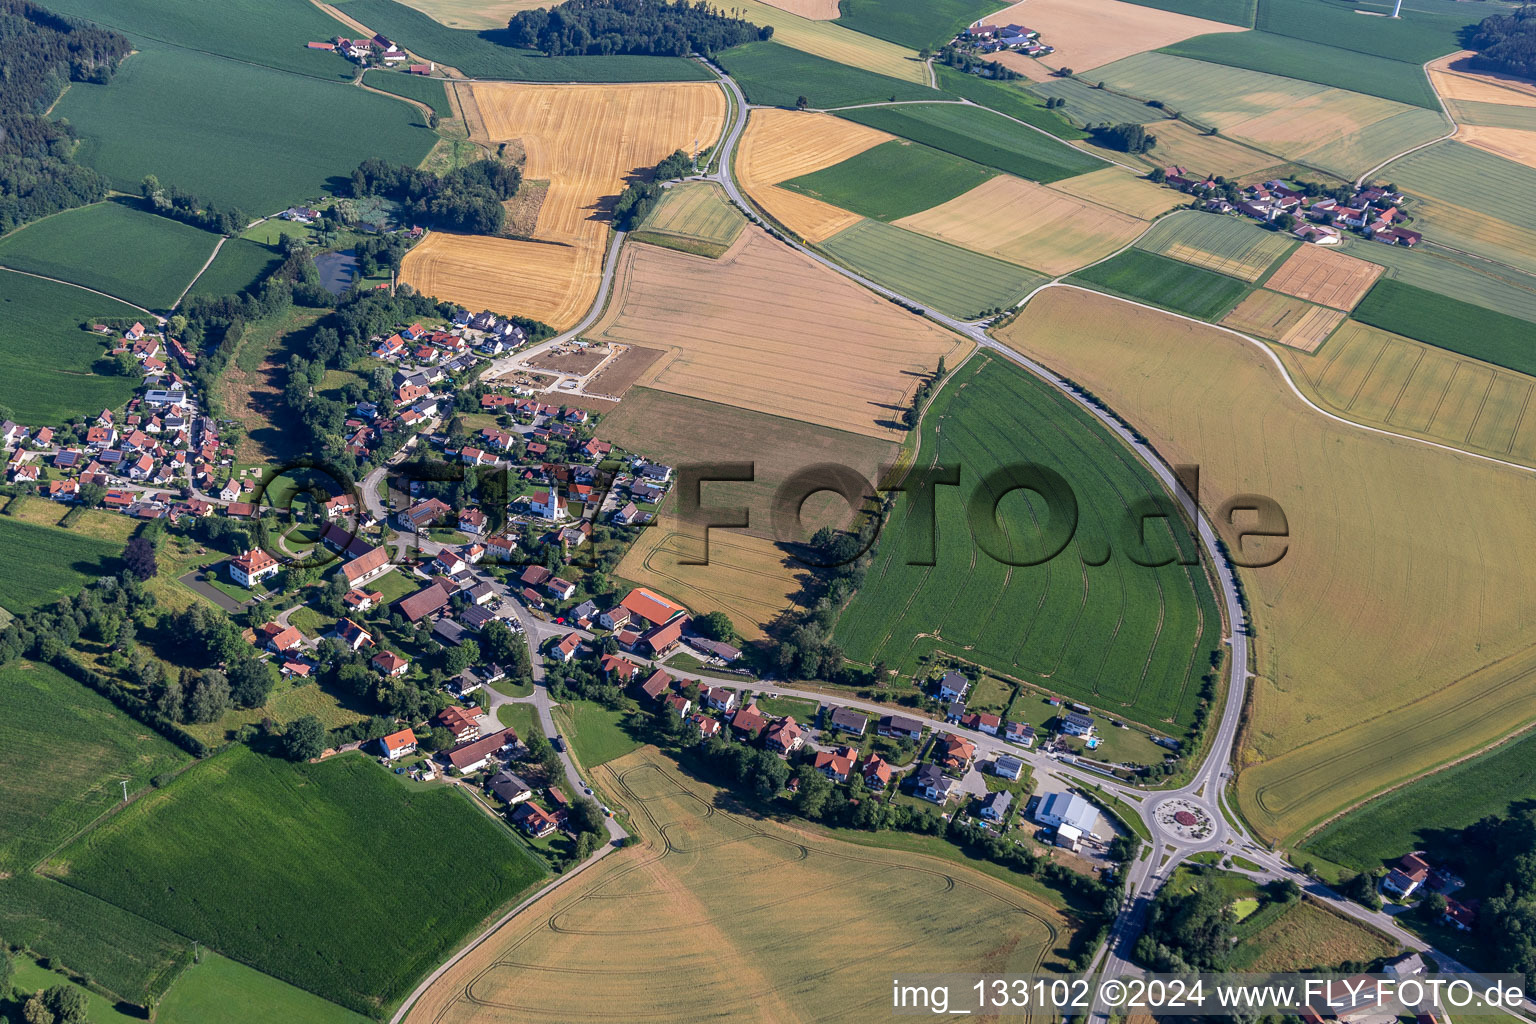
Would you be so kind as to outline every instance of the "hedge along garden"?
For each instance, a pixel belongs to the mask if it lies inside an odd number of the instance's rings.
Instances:
[[[1136,552],[1127,525],[1131,503],[1163,494],[1159,484],[1113,436],[1067,398],[1008,362],[983,359],[964,367],[934,399],[922,420],[924,463],[961,466],[961,485],[937,487],[932,565],[908,563],[927,556],[926,531],[906,498],[899,500],[878,540],[865,581],[836,624],[834,637],[851,659],[912,672],[930,650],[949,652],[992,670],[1117,710],[1134,720],[1167,730],[1169,722],[1187,724],[1220,634],[1220,622],[1208,582],[1198,564],[1141,565],[1168,557],[1197,558],[1192,538],[1181,528],[1178,541],[1154,521],[1147,521],[1148,550]],[[976,540],[985,513],[968,514],[967,503],[979,500],[984,511],[1004,485],[988,476],[1001,468],[1028,462],[1059,472],[1076,499],[1078,529],[1060,554],[1038,565],[1009,566]],[[1044,541],[1050,518],[1040,495],[1013,490],[997,504],[998,531],[981,542],[1015,559]]]

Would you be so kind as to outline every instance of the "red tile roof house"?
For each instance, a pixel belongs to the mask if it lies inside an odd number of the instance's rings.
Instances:
[[[684,618],[679,618],[668,624],[657,628],[644,635],[644,643],[650,648],[653,657],[659,658],[663,657],[680,642],[682,630],[688,620]]]
[[[535,838],[545,837],[557,829],[557,819],[531,800],[517,806],[510,816],[511,821],[529,835]]]
[[[473,772],[484,766],[491,756],[515,744],[518,740],[513,729],[507,728],[469,743],[455,747],[442,756],[449,765],[463,773]]]
[[[890,765],[877,755],[871,754],[864,764],[862,771],[866,787],[873,791],[882,791],[889,785],[892,773]]]
[[[1416,853],[1412,853],[1403,857],[1399,863],[1383,880],[1381,884],[1384,889],[1405,898],[1410,896],[1427,880],[1430,870],[1430,865],[1423,857]]]
[[[731,718],[731,727],[738,732],[754,738],[768,725],[768,720],[757,708],[755,704],[736,711]]]
[[[835,782],[846,782],[853,769],[854,758],[852,749],[845,747],[836,752],[824,751],[817,753],[814,763],[814,768]]]
[[[721,723],[717,719],[700,714],[696,714],[689,720],[699,727],[702,741],[706,741],[720,731]]]
[[[999,716],[987,713],[979,713],[973,712],[962,717],[961,723],[964,727],[976,730],[994,736],[998,734],[1001,724],[1001,720]]]
[[[456,743],[463,743],[479,739],[484,725],[488,720],[486,713],[477,707],[467,709],[452,704],[437,715],[435,722],[446,729],[453,735]]]
[[[692,701],[686,697],[678,694],[672,694],[665,697],[665,702],[672,712],[680,718],[685,718],[692,711]]]
[[[450,590],[440,582],[435,582],[402,599],[396,605],[409,622],[415,623],[447,606],[451,595]]]
[[[664,670],[658,668],[640,684],[639,688],[642,693],[653,701],[660,700],[669,690],[673,681],[672,677]]]
[[[633,678],[639,667],[636,663],[620,655],[614,654],[604,654],[600,662],[600,668],[605,677],[612,676],[619,685],[627,685]]]
[[[793,717],[789,716],[771,725],[766,735],[766,741],[768,748],[786,755],[800,749],[804,744],[803,729],[798,725]]]
[[[416,741],[413,731],[409,728],[381,737],[379,741],[385,757],[392,760],[414,753],[416,749]]]
[[[574,632],[569,632],[560,641],[553,646],[552,653],[563,663],[569,663],[572,659],[580,646],[580,636]]]
[[[344,563],[338,568],[338,572],[342,575],[350,589],[356,589],[384,574],[392,567],[387,549],[383,547],[376,547],[363,554]]]
[[[266,638],[265,648],[274,653],[281,653],[298,648],[302,644],[303,635],[297,627],[290,626],[284,627],[275,622],[267,624],[261,628]]]
[[[248,588],[253,587],[277,573],[281,567],[277,560],[261,549],[257,548],[246,552],[232,559],[230,563],[230,575],[233,581]]]
[[[343,595],[343,602],[349,610],[361,613],[366,611],[375,606],[381,601],[383,596],[381,592],[369,592],[361,589],[353,588]]]
[[[940,762],[948,769],[963,769],[969,767],[976,750],[975,744],[968,740],[950,733],[941,738],[939,745]]]
[[[371,660],[373,667],[388,677],[397,677],[405,674],[409,667],[409,662],[396,652],[385,650],[374,656]]]
[[[355,651],[364,646],[373,644],[372,634],[348,618],[343,618],[336,627],[336,634],[349,649]]]

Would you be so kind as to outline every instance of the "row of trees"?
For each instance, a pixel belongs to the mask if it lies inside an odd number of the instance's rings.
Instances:
[[[67,122],[49,120],[44,114],[71,81],[105,84],[132,47],[126,37],[81,21],[60,16],[26,0],[0,0],[0,145],[0,234],[39,217],[104,198],[109,183],[97,172],[72,162],[76,136]]]
[[[362,162],[353,173],[350,188],[352,197],[381,196],[400,202],[409,217],[420,222],[450,230],[476,234],[496,234],[506,222],[502,203],[515,195],[521,183],[521,171],[495,159],[482,159],[442,175],[401,165],[392,165],[381,158],[371,158]]]
[[[742,18],[726,16],[707,2],[636,0],[569,0],[551,8],[521,11],[511,18],[504,42],[515,47],[538,50],[552,56],[632,54],[685,57],[695,52],[707,55],[754,40],[772,38],[772,26],[759,27]]]
[[[635,182],[626,187],[615,203],[613,214],[616,227],[621,230],[632,231],[640,225],[659,201],[664,191],[658,183],[679,178],[692,172],[693,166],[692,158],[680,148],[655,166],[649,180]]]
[[[141,196],[153,212],[211,232],[227,235],[237,235],[251,219],[235,206],[220,207],[174,185],[163,185],[156,176],[151,174],[142,179],[140,188]]]

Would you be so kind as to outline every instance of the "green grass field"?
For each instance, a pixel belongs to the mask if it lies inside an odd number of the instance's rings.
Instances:
[[[1438,111],[1440,107],[1420,65],[1343,49],[1336,46],[1264,32],[1241,33],[1219,33],[1193,37],[1157,51],[1165,53],[1287,77],[1366,94]],[[1379,20],[1360,17],[1362,24]]]
[[[1336,0],[1259,0],[1255,29],[1418,65],[1460,49],[1459,31],[1495,12],[1457,4],[1460,13],[1406,9],[1399,19],[1370,16],[1357,12],[1390,13],[1391,4],[1340,3]]]
[[[1062,116],[1053,111],[1048,111],[1026,82],[1000,82],[965,73],[941,64],[935,64],[936,79],[939,87],[945,91],[1040,128],[1060,138],[1074,140],[1086,138],[1087,134],[1072,125]]]
[[[1412,226],[1428,239],[1507,263],[1529,273],[1536,273],[1536,169],[1452,140],[1422,149],[1388,165],[1380,174],[1407,193],[1424,201],[1411,208],[1417,222]]]
[[[128,780],[130,794],[146,788],[152,778],[185,765],[191,758],[103,698],[47,664],[15,661],[0,668],[0,766],[7,776],[6,799],[0,806],[0,873],[23,871],[122,800],[121,780]],[[35,770],[41,762],[51,765],[48,771]]]
[[[47,969],[29,957],[23,955],[17,957],[14,962],[15,969],[10,981],[10,990],[27,993],[50,989],[60,985],[80,990],[87,999],[89,1024],[140,1024],[142,1018],[119,1012],[113,1001],[79,985],[59,973]]]
[[[1217,321],[1248,293],[1249,286],[1234,278],[1133,248],[1073,275],[1070,281],[1208,321]]]
[[[708,80],[712,75],[699,64],[684,58],[633,56],[628,55],[548,57],[536,52],[512,48],[499,42],[497,31],[479,31],[450,28],[414,9],[389,0],[340,0],[337,9],[424,58],[459,69],[470,77],[532,81],[623,82]]]
[[[676,185],[668,189],[632,237],[637,240],[715,258],[722,256],[740,234],[746,223],[744,215],[729,202],[721,188],[717,184],[696,182]]]
[[[54,115],[70,119],[83,139],[76,158],[106,174],[117,188],[137,193],[141,179],[151,173],[207,199],[237,205],[252,216],[271,213],[310,198],[345,180],[364,158],[378,156],[413,166],[423,159],[438,137],[424,125],[421,113],[398,101],[341,83],[328,82],[197,52],[135,39],[140,52],[125,60],[109,86],[75,83],[56,106]]]
[[[1496,310],[1536,323],[1536,276],[1493,264],[1488,261],[1444,251],[1421,248],[1409,249],[1348,238],[1343,249],[1348,254],[1386,267],[1388,277],[1404,283]]]
[[[972,161],[1045,184],[1108,166],[1098,159],[984,109],[969,105],[933,104],[859,108],[841,112],[840,116]]]
[[[502,726],[513,728],[517,736],[525,742],[528,737],[534,734],[542,734],[542,728],[538,723],[537,710],[531,703],[508,703],[497,707],[497,718]],[[507,690],[514,689],[508,686]]]
[[[127,202],[110,201],[70,210],[35,221],[0,240],[0,265],[78,284],[147,308],[162,310],[169,308],[207,260],[217,242],[217,235],[142,211]]]
[[[185,970],[157,1007],[155,1017],[157,1024],[266,1024],[275,1020],[295,1024],[362,1024],[366,1019],[351,1011],[247,966],[213,953],[204,953],[201,961]]]
[[[1064,105],[1059,108],[1073,122],[1080,125],[1131,123],[1149,123],[1167,117],[1162,111],[1149,106],[1144,102],[1107,90],[1100,90],[1076,78],[1059,78],[1028,85],[1030,92],[1040,96],[1063,100]],[[1156,134],[1156,125],[1151,129]]]
[[[780,187],[794,190],[877,220],[891,221],[934,207],[964,193],[996,175],[995,170],[923,145],[892,140],[873,147],[830,167],[780,183]]]
[[[821,242],[819,248],[855,271],[916,300],[954,317],[970,318],[989,308],[1011,306],[1047,278],[1024,268],[969,251],[881,221],[865,219]]]
[[[311,51],[306,48],[307,41],[326,41],[355,34],[349,28],[326,15],[307,0],[232,0],[222,3],[207,3],[200,0],[58,0],[50,9],[89,20],[127,35],[136,42],[145,38],[319,78],[351,80],[356,67],[334,51]]]
[[[396,71],[372,69],[364,73],[363,81],[365,85],[411,99],[427,105],[440,117],[446,118],[455,116],[455,112],[449,100],[446,87],[442,80]]]
[[[578,700],[559,707],[556,712],[556,722],[564,731],[564,737],[581,766],[588,770],[628,754],[642,745],[624,726],[630,712],[623,710],[610,710],[594,702]]]
[[[718,62],[738,83],[751,103],[792,108],[800,96],[805,96],[812,108],[830,108],[890,100],[926,100],[947,98],[945,94],[929,87],[866,71],[807,53],[770,41],[757,41],[732,48],[717,55]]]
[[[135,308],[76,288],[0,270],[0,352],[5,352],[7,371],[0,379],[0,402],[18,421],[35,425],[58,424],[72,415],[120,407],[130,398],[138,381],[137,377],[93,374],[92,367],[106,352],[98,337],[80,329],[80,324],[91,319],[142,316]]]
[[[1531,346],[1532,327],[1530,322],[1446,296],[1384,278],[1377,281],[1351,315],[1356,319],[1382,329],[1527,374],[1536,373],[1536,353]]]
[[[1167,729],[1164,719],[1187,723],[1220,625],[1208,586],[1198,566],[1145,567],[1131,562],[1126,525],[1128,503],[1162,491],[1133,455],[1069,399],[1011,364],[988,357],[966,365],[934,399],[922,421],[922,462],[965,465],[961,487],[937,487],[937,533],[932,566],[907,564],[926,557],[926,524],[914,524],[907,499],[900,501],[880,536],[864,584],[840,616],[833,635],[851,659],[867,663],[876,659],[909,673],[930,650],[951,653],[1002,673],[1117,710],[1129,719]],[[1044,506],[1038,495],[1005,491],[1008,485],[989,475],[1026,460],[1061,473],[1075,495],[1078,521],[1074,539],[1059,555],[1035,566],[1007,566],[972,537],[996,494],[1001,534],[986,543],[1019,561],[1039,543]],[[1158,553],[1172,555],[1174,540],[1154,523],[1146,534]],[[1194,553],[1186,534],[1180,542],[1187,556]],[[979,500],[984,509],[969,513],[967,505]]]
[[[1288,234],[1266,228],[1247,218],[1211,214],[1200,211],[1177,211],[1156,223],[1135,242],[1136,248],[1252,282],[1261,280],[1268,270],[1293,251],[1299,243]]]
[[[1505,816],[1536,798],[1536,739],[1527,736],[1387,793],[1322,829],[1300,845],[1300,850],[1357,870],[1369,871],[1417,850],[1427,850],[1433,863],[1460,853],[1462,830],[1487,815]]]
[[[1256,0],[1128,0],[1138,5],[1245,27],[1252,27],[1255,15]]]
[[[54,869],[69,885],[188,935],[198,936],[206,946],[360,1012],[376,1013],[403,998],[413,983],[489,915],[542,878],[542,868],[500,827],[451,790],[408,789],[363,755],[347,755],[313,765],[294,765],[235,746],[145,797],[55,858]],[[462,864],[475,865],[475,885],[462,889]],[[438,857],[447,836],[455,856]],[[455,887],[455,899],[443,899],[445,889]]]
[[[857,31],[915,49],[938,48],[951,40],[967,26],[1007,5],[996,0],[841,0],[836,23]]]
[[[0,606],[13,613],[23,613],[79,591],[90,579],[114,573],[123,545],[89,536],[18,521],[0,514],[0,549],[7,553],[0,561]]]
[[[231,238],[224,243],[214,260],[192,285],[187,295],[204,295],[219,296],[239,293],[253,286],[281,264],[282,258],[277,252],[259,243],[241,238]]]

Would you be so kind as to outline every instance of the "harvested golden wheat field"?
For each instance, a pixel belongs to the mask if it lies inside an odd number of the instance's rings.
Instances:
[[[1305,302],[1290,296],[1257,288],[1220,321],[1223,326],[1313,353],[1346,318],[1343,312]]]
[[[1381,266],[1316,245],[1307,244],[1299,247],[1266,281],[1265,288],[1348,312],[1362,299],[1384,270]]]
[[[861,216],[805,195],[777,187],[777,183],[831,166],[893,138],[889,134],[829,114],[757,108],[750,113],[748,124],[737,146],[734,170],[744,190],[772,218],[811,243],[819,242],[860,221]]]
[[[657,362],[640,379],[644,386],[880,437],[900,438],[899,418],[922,374],[931,373],[942,355],[953,365],[972,343],[894,306],[750,226],[745,240],[716,262],[649,246],[626,247],[609,310],[588,335],[594,339],[666,349],[670,356]]]
[[[917,51],[895,43],[856,31],[834,21],[809,19],[791,10],[784,4],[770,4],[756,0],[731,0],[728,10],[758,26],[772,26],[774,42],[838,63],[905,81],[927,85],[927,69],[918,59]]]
[[[1536,467],[1536,413],[1531,410],[1535,378],[1349,320],[1314,357],[1290,352],[1279,353],[1296,383],[1317,405],[1348,419],[1498,458]]]
[[[555,0],[403,0],[407,5],[452,28],[480,30],[491,29],[505,29],[510,18],[518,12],[552,6]]]
[[[1436,91],[1445,99],[1513,105],[1536,106],[1536,83],[1510,75],[1471,69],[1468,65],[1469,59],[1475,55],[1473,51],[1460,51],[1431,62],[1427,67],[1429,78]]]
[[[1294,395],[1267,353],[1222,331],[1093,294],[1058,287],[1042,293],[1002,335],[1011,345],[1078,380],[1146,434],[1168,462],[1200,465],[1202,503],[1213,509],[1231,494],[1268,494],[1284,508],[1290,533],[1284,557],[1272,568],[1243,570],[1256,636],[1251,716],[1240,756],[1239,796],[1246,819],[1266,838],[1280,840],[1382,788],[1504,736],[1536,716],[1536,599],[1521,552],[1536,546],[1536,523],[1526,510],[1536,501],[1536,475],[1408,440],[1383,436],[1321,416]]]
[[[608,237],[609,208],[636,169],[651,167],[677,149],[712,143],[720,134],[725,112],[724,95],[713,82],[609,85],[537,85],[481,81],[468,87],[478,113],[477,141],[491,144],[519,141],[526,155],[524,177],[550,182],[530,242],[436,234],[408,253],[400,278],[425,293],[469,306],[534,316],[561,330],[576,323],[595,299]]]
[[[1143,220],[1150,220],[1189,201],[1185,195],[1171,188],[1159,185],[1119,167],[1113,166],[1054,182],[1051,187],[1058,191]]]
[[[937,858],[859,846],[729,810],[731,798],[685,776],[651,747],[599,767],[598,781],[630,814],[644,842],[611,855],[515,918],[436,981],[406,1018],[412,1024],[498,1024],[515,1019],[579,1023],[623,1020],[679,1024],[719,1020],[791,1024],[862,1022],[888,1016],[891,972],[940,971],[1028,972],[1060,966],[1072,926],[1058,912],[999,880]]]
[[[1024,0],[984,19],[991,24],[1005,25],[1015,21],[1041,33],[1041,39],[1055,47],[1055,52],[1035,63],[1051,68],[1070,67],[1077,71],[1095,68],[1130,55],[1160,48],[1197,35],[1244,31],[1236,26],[1116,0]],[[1004,61],[1007,66],[1015,66],[1013,61]]]
[[[769,5],[799,16],[814,20],[832,20],[839,16],[839,0],[770,0],[765,0]]]
[[[1136,217],[1009,175],[998,175],[946,203],[896,221],[896,225],[1053,276],[1068,273],[1107,255],[1133,240],[1147,225]]]
[[[1469,125],[1461,125],[1456,140],[1536,169],[1536,131],[1511,128],[1503,128]]]

